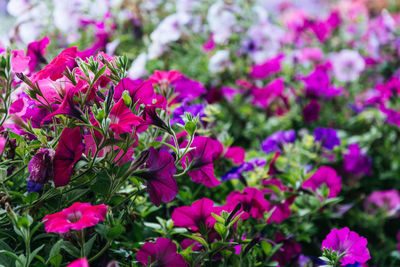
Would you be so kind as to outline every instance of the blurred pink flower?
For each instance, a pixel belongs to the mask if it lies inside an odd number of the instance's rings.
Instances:
[[[382,210],[386,211],[388,216],[395,216],[399,214],[400,208],[400,196],[398,191],[394,189],[391,190],[375,191],[370,194],[367,198],[364,203],[364,209],[368,212],[372,214],[376,213],[378,209],[382,209]]]
[[[64,209],[60,212],[48,215],[43,218],[45,229],[47,233],[53,232],[56,233],[66,233],[70,230],[79,230],[96,225],[98,222],[103,221],[105,216],[107,212],[107,206],[103,204],[99,205],[93,206],[89,203],[84,203],[76,202],[69,207]]]
[[[341,189],[341,179],[337,174],[335,170],[330,167],[322,166],[309,178],[303,183],[302,188],[309,189],[313,190],[316,193],[322,198],[322,196],[317,193],[317,189],[321,187],[320,186],[324,185],[329,189],[329,193],[327,197],[328,198],[332,198],[336,197],[339,193]]]
[[[367,246],[367,239],[359,236],[356,232],[351,231],[346,227],[341,229],[332,229],[325,239],[322,243],[321,249],[331,249],[339,254],[344,253],[344,256],[340,259],[340,263],[344,266],[348,264],[360,263],[364,263],[370,259],[370,255]]]

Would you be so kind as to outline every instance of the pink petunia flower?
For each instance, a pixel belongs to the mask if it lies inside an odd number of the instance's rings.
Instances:
[[[322,166],[309,178],[303,183],[302,188],[309,189],[310,189],[317,193],[317,189],[321,187],[320,186],[324,185],[329,189],[329,193],[327,197],[328,198],[332,198],[336,197],[339,193],[341,189],[341,179],[337,174],[335,170],[329,167],[323,166]]]
[[[156,70],[153,75],[150,76],[149,79],[150,80],[152,84],[159,84],[161,88],[162,91],[167,89],[171,83],[172,83],[178,80],[182,77],[182,74],[178,71],[173,70],[169,71],[162,71]]]
[[[46,49],[50,42],[49,38],[46,36],[41,39],[41,40],[29,43],[27,49],[27,56],[30,57],[29,65],[29,69],[31,73],[35,72],[37,69],[39,65],[39,63],[46,63],[46,59],[44,57]]]
[[[84,203],[76,202],[69,207],[64,209],[60,212],[48,215],[43,218],[45,229],[47,233],[53,232],[56,233],[66,233],[70,230],[79,230],[96,225],[98,222],[103,221],[105,216],[107,212],[107,206],[103,204],[99,205],[93,206],[89,203]]]
[[[378,209],[382,209],[386,211],[388,216],[395,216],[399,215],[400,211],[400,195],[398,191],[394,189],[391,190],[375,191],[370,194],[364,203],[364,209],[371,214],[376,213]]]
[[[213,161],[219,157],[223,153],[223,148],[222,144],[218,141],[208,137],[203,137],[199,136],[194,138],[191,147],[196,149],[192,150],[183,157],[181,161],[184,168],[188,168],[189,166],[186,166],[186,159],[189,160],[190,170],[188,174],[192,179],[195,183],[201,183],[208,187],[213,187],[219,185],[220,181],[216,178],[214,174],[214,170]],[[186,145],[184,142],[182,145]]]
[[[178,189],[176,181],[173,176],[176,172],[176,168],[174,162],[174,158],[169,152],[162,150],[158,152],[158,151],[151,147],[150,150],[150,154],[146,162],[145,166],[146,170],[144,172],[140,172],[134,175],[141,177],[147,181],[147,188],[149,193],[150,201],[158,207],[162,202],[166,203],[172,201],[178,193]]]
[[[68,184],[73,173],[73,167],[76,162],[80,159],[84,150],[84,146],[82,144],[82,137],[79,126],[74,128],[75,129],[65,128],[61,134],[60,140],[55,153],[54,160],[54,182],[56,187],[63,186]]]
[[[28,67],[29,62],[31,57],[25,56],[24,50],[12,50],[11,53],[11,60],[12,70],[15,72],[24,72]]]
[[[180,227],[185,227],[190,229],[195,232],[200,229],[209,228],[213,227],[216,221],[214,217],[213,217],[211,213],[214,212],[214,203],[211,199],[203,198],[194,202],[193,202],[191,206],[185,206],[176,208],[173,212],[171,217],[173,221],[175,226]]]
[[[250,216],[256,219],[260,219],[263,218],[264,214],[268,209],[269,203],[264,197],[264,193],[256,188],[248,187],[243,190],[243,192],[235,191],[229,194],[226,200],[226,207],[229,207],[228,210],[233,210],[238,203],[242,203],[242,209],[245,213],[241,217],[242,219],[246,219]]]
[[[343,155],[344,161],[344,167],[346,171],[354,174],[355,175],[368,175],[372,174],[371,165],[371,159],[365,154],[367,153],[362,152],[361,149],[358,144],[352,144],[348,146],[348,153],[347,153]]]
[[[77,57],[77,47],[71,47],[64,50],[57,56],[46,66],[40,71],[36,73],[33,77],[34,82],[44,79],[49,78],[54,81],[58,79],[63,77],[63,74],[62,74],[67,67],[71,70],[76,66],[75,58]]]
[[[69,267],[89,267],[89,263],[86,258],[83,258],[75,260],[68,265],[66,266]]]
[[[284,58],[284,54],[279,54],[279,55],[266,61],[266,62],[256,65],[252,66],[252,70],[250,74],[252,78],[259,79],[264,79],[268,77],[269,75],[278,73],[281,69],[281,62]]]
[[[233,163],[237,165],[243,163],[245,158],[245,150],[241,147],[228,147],[226,151],[224,156],[227,158],[232,159]]]
[[[322,243],[321,249],[331,249],[339,254],[344,253],[344,256],[340,259],[340,263],[344,266],[348,264],[360,263],[364,263],[370,259],[370,255],[369,251],[367,247],[367,239],[359,236],[356,232],[351,231],[346,227],[341,229],[332,229],[325,239]]]
[[[113,107],[110,112],[109,119],[110,117],[111,122],[110,127],[114,132],[116,134],[128,133],[132,132],[134,126],[139,126],[142,122],[143,124],[143,119],[140,117],[132,113],[132,112],[125,104],[123,99],[121,98]]]
[[[136,254],[136,259],[145,266],[152,266],[175,267],[184,267],[188,266],[184,259],[181,255],[177,253],[177,248],[174,242],[166,238],[161,237],[156,240],[156,243],[149,242],[145,243]]]

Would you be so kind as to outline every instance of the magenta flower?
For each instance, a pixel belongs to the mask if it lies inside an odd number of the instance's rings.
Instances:
[[[355,175],[369,175],[372,173],[371,168],[371,160],[366,154],[362,152],[358,144],[351,144],[348,148],[349,152],[343,155],[344,161],[344,167],[346,171],[354,174]]]
[[[173,212],[171,217],[173,221],[175,226],[180,227],[185,227],[190,229],[195,232],[202,229],[209,228],[213,227],[216,221],[214,217],[213,217],[211,213],[214,212],[214,203],[211,199],[203,198],[194,202],[193,202],[191,206],[185,206],[176,208]]]
[[[274,209],[274,210],[271,215],[271,216],[267,221],[267,223],[280,223],[285,220],[289,217],[291,213],[290,206],[294,201],[297,195],[293,195],[285,200],[284,202],[274,204],[270,203],[269,211],[270,210]]]
[[[285,88],[284,83],[282,78],[279,78],[272,81],[263,88],[252,88],[251,92],[252,92],[253,97],[252,104],[258,107],[265,108],[266,108],[274,101],[278,99],[286,100],[285,99],[285,97],[283,93]]]
[[[79,126],[74,128],[75,129],[65,128],[61,134],[60,140],[55,153],[54,160],[54,182],[56,187],[63,186],[68,184],[73,173],[73,167],[76,162],[80,159],[84,150],[84,146],[82,144],[82,137]]]
[[[318,120],[320,111],[321,110],[321,106],[318,101],[319,100],[313,99],[303,108],[302,112],[304,120],[304,121],[310,123],[308,122],[316,121]]]
[[[80,108],[78,104],[74,102],[73,97],[78,93],[79,89],[79,88],[74,87],[68,89],[60,106],[53,113],[49,114],[43,118],[41,123],[42,125],[53,117],[57,115],[64,115],[82,120],[83,116],[83,113]]]
[[[177,248],[174,242],[166,238],[161,237],[156,240],[156,243],[149,242],[145,243],[136,254],[136,259],[145,266],[151,266],[174,267],[184,267],[188,266],[183,257],[177,252]]]
[[[368,196],[364,203],[364,209],[371,214],[375,213],[380,209],[384,210],[388,216],[395,216],[399,214],[400,208],[400,196],[398,191],[394,189],[391,190],[375,191]]]
[[[45,229],[47,233],[53,232],[56,233],[66,233],[70,230],[79,230],[96,225],[98,222],[103,221],[105,216],[107,212],[107,206],[103,204],[99,205],[93,206],[89,203],[84,203],[76,202],[69,207],[64,209],[60,212],[48,215],[43,218]]]
[[[121,98],[113,107],[110,112],[110,113],[109,117],[111,121],[110,128],[117,134],[127,133],[131,133],[133,129],[134,126],[138,126],[143,123],[143,119],[140,117],[132,113],[132,112],[125,104],[123,99]]]
[[[45,37],[38,41],[32,42],[28,44],[27,51],[27,56],[30,57],[29,66],[29,71],[32,73],[36,71],[39,65],[39,63],[46,63],[46,58],[45,60],[44,56],[46,49],[50,42],[49,38],[46,35]]]
[[[89,267],[89,263],[86,258],[83,258],[75,260],[68,265],[66,266],[69,267]]]
[[[11,60],[12,70],[15,72],[24,72],[28,67],[28,66],[30,59],[29,57],[25,56],[24,50],[12,50],[11,53]]]
[[[174,177],[173,177],[176,172],[176,168],[174,163],[174,159],[172,155],[166,151],[162,150],[158,152],[158,151],[151,147],[149,150],[150,154],[146,162],[145,167],[147,169],[143,172],[139,172],[135,174],[135,175],[144,179],[147,181],[147,188],[149,193],[150,201],[157,206],[160,206],[161,201],[165,203],[172,201],[178,193],[178,189],[176,181]]]
[[[250,216],[256,219],[260,219],[264,217],[264,213],[268,210],[269,203],[264,197],[263,192],[255,188],[248,187],[243,190],[243,192],[235,191],[229,194],[226,200],[227,204],[228,210],[233,210],[238,203],[242,203],[242,209],[246,214],[245,216],[241,216],[242,219],[246,219]]]
[[[64,50],[57,56],[46,66],[42,70],[38,72],[33,76],[33,80],[36,81],[44,79],[49,78],[54,81],[58,79],[63,77],[63,73],[67,66],[71,71],[76,65],[75,59],[77,55],[77,47],[71,47]]]
[[[283,54],[279,54],[279,55],[266,61],[266,62],[256,65],[252,66],[251,77],[257,79],[264,79],[268,77],[269,75],[278,73],[281,69],[281,61],[283,60],[284,56]]]
[[[153,105],[153,100],[157,98],[157,97],[154,91],[153,86],[150,81],[134,80],[127,78],[121,80],[115,88],[114,96],[114,100],[117,101],[121,99],[123,91],[128,91],[133,103],[143,104],[148,105]],[[161,107],[160,105],[156,107]]]
[[[233,163],[237,165],[243,163],[245,158],[245,150],[241,147],[228,147],[226,151],[224,156],[227,158],[232,159]]]
[[[7,141],[7,139],[0,135],[0,157],[3,152]]]
[[[320,186],[324,185],[329,189],[329,193],[327,197],[328,198],[332,198],[336,197],[339,193],[341,189],[341,179],[337,174],[335,170],[330,167],[322,166],[309,178],[303,183],[302,188],[309,189],[313,190],[316,193],[321,197],[322,197],[317,191],[317,189],[321,187]]]
[[[356,232],[351,231],[346,227],[341,229],[332,229],[325,239],[322,243],[321,249],[331,249],[339,254],[344,253],[344,256],[340,259],[340,263],[344,266],[348,264],[360,263],[364,263],[370,259],[370,255],[367,246],[367,239],[359,236]]]
[[[290,237],[286,237],[279,232],[277,232],[275,236],[275,240],[273,240],[277,243],[282,243],[282,247],[273,255],[272,260],[280,262],[279,263],[279,264],[284,265],[291,263],[298,258],[302,250],[302,248],[300,244],[296,242],[291,238]]]
[[[194,142],[190,146],[196,148],[185,155],[181,161],[183,166],[186,170],[190,165],[190,170],[188,174],[192,179],[195,183],[201,183],[208,187],[213,187],[219,185],[220,181],[216,178],[214,174],[214,170],[213,161],[219,157],[223,153],[223,148],[222,144],[218,141],[208,137],[203,137],[199,136],[194,138]],[[189,166],[186,166],[186,157],[189,161]]]
[[[41,148],[30,161],[28,164],[28,169],[30,173],[28,180],[28,192],[38,191],[34,189],[39,189],[52,178],[54,177],[54,172],[53,161],[55,154],[54,150],[51,149]]]
[[[164,84],[168,84],[168,85],[176,81],[182,77],[182,74],[178,71],[170,70],[172,71],[162,71],[156,70],[153,75],[150,76],[149,79],[153,84],[160,84],[160,85]]]

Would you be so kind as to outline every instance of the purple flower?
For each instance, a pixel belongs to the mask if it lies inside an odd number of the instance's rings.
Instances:
[[[351,231],[346,227],[341,229],[332,229],[325,239],[322,243],[321,249],[331,249],[339,254],[344,253],[343,257],[339,260],[343,267],[348,264],[360,263],[364,263],[370,259],[370,255],[367,246],[367,239],[359,236],[356,232]]]
[[[386,211],[389,217],[390,216],[395,216],[399,214],[400,208],[400,196],[398,191],[394,189],[391,190],[377,191],[375,191],[370,194],[364,203],[364,209],[370,213],[372,214],[376,213],[378,209],[382,209]]]
[[[326,198],[332,198],[336,197],[339,193],[341,189],[341,179],[337,174],[335,170],[329,167],[323,166],[322,166],[309,178],[303,183],[302,188],[309,189],[313,190],[316,193],[322,198],[317,192],[317,189],[321,187],[320,186],[324,185],[329,189],[329,193]]]
[[[286,131],[278,131],[273,134],[267,138],[266,138],[262,144],[262,150],[266,153],[277,152],[281,152],[282,145],[288,143],[294,143],[296,139],[296,135],[294,130],[290,130]]]
[[[348,148],[349,152],[345,154],[344,155],[344,167],[346,171],[354,174],[355,175],[369,175],[372,173],[371,168],[371,160],[366,154],[362,152],[358,144],[351,144]]]
[[[174,88],[174,92],[178,94],[176,98],[176,100],[180,102],[185,101],[191,101],[206,93],[206,89],[202,83],[195,80],[190,79],[182,74],[181,78],[171,83],[171,84]]]
[[[143,172],[136,173],[135,175],[141,177],[147,181],[147,187],[149,194],[150,201],[157,206],[160,206],[161,202],[167,203],[173,200],[178,193],[178,189],[176,181],[173,176],[176,172],[176,168],[174,163],[174,159],[172,155],[166,151],[162,150],[158,152],[158,151],[151,147],[150,149],[150,155],[145,164],[146,170]]]
[[[343,88],[336,88],[331,85],[331,81],[329,76],[324,66],[319,66],[321,67],[316,67],[314,71],[306,77],[302,78],[303,82],[305,83],[306,95],[310,97],[317,97],[332,98],[342,94]]]
[[[53,179],[54,173],[53,161],[55,154],[54,150],[43,148],[41,148],[30,161],[28,164],[28,169],[30,173],[28,180],[28,192],[39,192],[45,183],[52,179]]]
[[[303,117],[305,122],[308,122],[317,121],[319,117],[319,114],[321,109],[321,105],[319,104],[318,100],[312,99],[303,109],[302,114],[303,112]]]
[[[136,254],[136,259],[145,266],[179,267],[184,267],[188,266],[184,259],[181,255],[177,253],[177,248],[174,242],[166,238],[161,237],[156,240],[156,243],[149,242],[145,243]]]
[[[223,175],[221,178],[222,181],[234,179],[237,179],[244,180],[244,178],[242,175],[243,172],[246,172],[254,170],[256,166],[260,167],[265,165],[266,161],[263,159],[258,159],[256,158],[249,161],[250,162],[245,162],[238,166],[233,168]]]
[[[263,192],[256,188],[246,187],[242,192],[238,191],[234,191],[227,196],[226,201],[227,204],[224,206],[229,210],[233,210],[238,203],[242,203],[242,208],[244,212],[241,217],[242,219],[246,219],[250,216],[256,219],[260,219],[263,218],[264,214],[269,208],[269,203],[264,197]]]
[[[337,136],[337,132],[335,129],[318,127],[314,131],[314,135],[315,141],[317,141],[321,143],[322,147],[331,150],[336,146],[339,146],[341,142],[339,138]]]
[[[217,140],[207,137],[196,136],[191,145],[195,149],[186,154],[181,160],[182,164],[185,169],[189,167],[191,168],[188,174],[192,179],[195,183],[201,183],[208,187],[213,187],[219,185],[220,181],[216,178],[214,174],[214,170],[213,161],[222,155],[223,147],[221,143]],[[189,166],[186,166],[186,158],[189,162]],[[184,147],[187,145],[183,142],[182,146]]]
[[[194,117],[198,115],[200,119],[206,116],[204,110],[204,106],[201,104],[197,104],[189,105],[183,104],[183,105],[175,109],[173,113],[173,117],[171,121],[171,124],[179,123],[183,125],[185,124],[183,119],[182,118],[185,112],[189,113]]]

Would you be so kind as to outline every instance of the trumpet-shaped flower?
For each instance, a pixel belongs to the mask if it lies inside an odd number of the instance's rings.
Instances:
[[[132,132],[134,126],[137,126],[143,123],[143,119],[140,117],[132,113],[132,112],[125,104],[123,99],[121,98],[113,107],[110,112],[110,116],[109,117],[111,120],[110,128],[117,134],[128,133]]]
[[[89,263],[86,258],[83,258],[75,260],[68,265],[66,266],[69,267],[89,267]]]
[[[329,150],[332,150],[335,146],[339,146],[341,142],[340,143],[340,139],[337,136],[337,132],[335,129],[319,127],[315,129],[314,134],[315,141],[317,141],[321,143],[322,147],[323,147]]]
[[[180,227],[187,227],[193,231],[197,231],[201,229],[213,227],[216,221],[212,214],[211,214],[214,210],[214,203],[211,199],[203,198],[194,202],[193,202],[191,206],[185,206],[176,208],[173,212],[171,217],[173,221],[175,226]]]
[[[184,259],[181,255],[177,253],[177,248],[174,242],[166,238],[161,237],[156,240],[156,243],[149,242],[145,243],[136,254],[136,259],[145,266],[152,266],[175,267],[184,267],[188,266]]]
[[[70,230],[79,230],[96,225],[98,222],[103,221],[105,216],[107,212],[107,208],[104,204],[93,206],[89,203],[81,203],[77,202],[65,209],[60,212],[48,215],[43,218],[45,229],[47,233],[53,232],[56,233],[66,233]]]
[[[303,183],[302,187],[304,188],[314,190],[312,191],[317,192],[317,189],[324,185],[329,189],[329,193],[326,198],[332,198],[336,197],[339,193],[341,189],[341,179],[337,174],[335,170],[329,167],[323,166],[322,166],[309,178]]]
[[[157,206],[158,206],[163,202],[167,203],[173,200],[178,193],[178,189],[176,181],[173,176],[176,172],[176,168],[174,163],[174,159],[171,154],[164,150],[158,151],[153,148],[150,148],[150,154],[145,165],[146,171],[137,173],[136,175],[146,180],[147,182],[147,188],[149,193],[150,201]]]
[[[214,170],[213,161],[219,157],[223,153],[223,148],[222,144],[218,141],[211,138],[198,136],[200,137],[195,137],[191,145],[195,149],[186,154],[182,160],[182,164],[185,169],[190,166],[190,170],[187,174],[197,183],[203,183],[205,186],[210,187],[216,186],[220,184],[220,181],[218,181],[214,174]],[[189,162],[189,166],[186,166],[186,158]]]
[[[346,227],[341,229],[332,229],[325,239],[322,243],[321,249],[331,249],[339,254],[344,253],[343,257],[339,260],[343,267],[348,264],[360,263],[364,263],[370,259],[370,255],[369,251],[367,247],[367,239],[359,236],[356,232],[351,231]]]
[[[65,128],[61,134],[60,140],[55,153],[54,160],[54,180],[55,186],[64,186],[68,184],[73,173],[73,167],[76,162],[80,159],[82,154],[84,150],[84,146],[82,144],[82,137],[79,126],[74,128],[75,129]]]
[[[242,219],[246,219],[250,216],[256,219],[260,219],[263,218],[264,214],[268,209],[269,203],[264,197],[264,193],[256,188],[248,187],[243,190],[243,192],[235,191],[229,194],[226,200],[227,204],[227,208],[228,207],[232,208],[227,210],[232,210],[238,203],[242,203],[242,208],[245,213],[245,216],[241,215]]]

